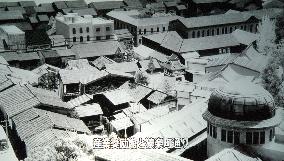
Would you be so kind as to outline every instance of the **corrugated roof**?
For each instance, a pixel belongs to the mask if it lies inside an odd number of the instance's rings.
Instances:
[[[38,117],[40,117],[40,116],[36,108],[32,108],[28,109],[14,116],[12,119],[15,124],[15,125],[19,125],[20,124],[25,123],[34,119]]]

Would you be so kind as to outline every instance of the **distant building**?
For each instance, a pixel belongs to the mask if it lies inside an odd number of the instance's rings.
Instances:
[[[279,125],[281,119],[271,94],[260,86],[246,81],[235,81],[226,85],[221,88],[214,91],[209,100],[208,106],[208,110],[203,114],[203,118],[207,121],[207,155],[210,157],[226,148],[238,147],[242,146],[241,150],[246,150],[255,154],[256,154],[265,160],[282,160],[281,155],[283,158],[283,144],[275,142],[275,127]]]
[[[162,32],[168,31],[169,22],[171,21],[179,18],[179,16],[169,16],[151,17],[143,15],[137,10],[132,10],[128,11],[112,11],[106,14],[109,18],[114,20],[114,25],[115,29],[128,29],[130,32],[134,37],[134,45],[137,46],[141,44],[142,42],[142,36],[145,35],[149,35]]]
[[[13,25],[3,25],[1,26],[0,27],[0,32],[1,42],[2,40],[5,48],[5,49],[10,50],[24,50],[26,48],[25,33],[17,27]]]
[[[80,43],[92,41],[96,41],[103,40],[113,39],[113,35],[114,27],[113,21],[109,20],[106,20],[102,18],[93,18],[93,17],[89,15],[89,16],[80,17],[77,13],[70,13],[61,17],[57,16],[56,19],[56,34],[58,34],[63,35],[69,44]]]

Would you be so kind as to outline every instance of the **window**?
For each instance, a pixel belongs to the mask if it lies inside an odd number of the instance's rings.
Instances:
[[[203,29],[202,31],[202,37],[206,36],[205,35],[205,31]]]
[[[197,38],[200,37],[200,31],[197,31]]]
[[[143,30],[139,29],[139,33],[141,36],[142,31]]]
[[[273,130],[272,129],[270,130],[269,141],[272,141],[273,137]]]
[[[100,36],[96,36],[96,40],[101,40],[101,37]]]
[[[233,131],[228,131],[227,142],[232,143],[233,143]]]
[[[76,42],[76,37],[73,37],[73,42]]]
[[[165,29],[167,28],[163,27],[163,31],[167,30]]]
[[[110,39],[110,35],[106,35],[106,39]]]
[[[217,28],[217,35],[221,34],[219,32],[219,28]]]
[[[100,28],[96,28],[96,32],[100,32]]]
[[[211,35],[210,34],[209,28],[207,31],[207,36]]]
[[[251,24],[250,27],[250,32],[253,32],[253,24]]]
[[[215,30],[213,28],[211,32],[212,34],[213,37],[215,34]]]
[[[226,130],[223,130],[222,128],[221,133],[221,141],[227,142],[226,141]]]
[[[236,131],[234,131],[234,144],[239,144],[240,142],[240,133]]]
[[[80,33],[83,33],[83,29],[81,27],[80,29]]]
[[[159,32],[159,27],[157,27],[157,32]]]
[[[73,34],[76,34],[76,30],[77,29],[73,28]]]
[[[144,34],[146,34],[146,29],[144,29]]]
[[[230,33],[234,32],[233,31],[233,28],[231,26],[230,28]]]
[[[244,26],[244,30],[246,31],[247,30],[247,26],[245,24]]]
[[[243,29],[243,25],[242,24],[240,28],[241,28],[242,31]]]
[[[246,132],[246,144],[252,144],[252,132]]]
[[[87,37],[87,41],[90,41],[90,36],[88,35]]]
[[[263,131],[264,132],[260,132],[260,144],[264,144],[265,142],[265,132]]]
[[[195,31],[192,31],[192,38],[195,38]]]
[[[142,39],[139,39],[139,44],[143,43],[142,42]]]
[[[222,28],[222,34],[224,34],[224,28]]]
[[[89,27],[87,27],[86,30],[87,33],[89,33]]]
[[[259,132],[253,132],[253,144],[259,144]]]
[[[83,36],[80,36],[80,42],[83,42]]]
[[[106,27],[106,31],[110,31],[110,27]]]
[[[151,33],[153,33],[153,28],[151,28]]]
[[[217,129],[214,125],[213,128],[213,138],[217,138]]]
[[[225,27],[225,34],[227,34],[227,27]]]

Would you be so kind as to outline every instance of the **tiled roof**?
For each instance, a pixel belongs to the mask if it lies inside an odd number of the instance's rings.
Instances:
[[[0,2],[0,7],[8,7],[19,6],[18,2]]]
[[[38,113],[36,108],[32,108],[28,109],[14,116],[12,119],[15,124],[15,125],[19,125],[20,124],[25,123],[34,119],[40,116],[39,113]]]
[[[22,15],[23,14],[26,14],[26,10],[22,7],[20,6],[16,6],[14,7],[7,7],[7,10],[10,11],[20,11]]]
[[[20,6],[25,7],[33,7],[37,6],[35,2],[33,1],[19,1]]]
[[[5,113],[7,113],[8,116],[11,117],[26,110],[35,106],[39,105],[40,103],[37,99],[25,86],[16,85],[14,86],[9,88],[1,92],[0,99],[0,103],[3,108]]]
[[[57,53],[60,57],[65,57],[74,56],[75,58],[76,54],[70,49],[66,49],[60,50],[55,49]]]
[[[105,67],[106,64],[110,64],[115,63],[114,61],[104,56],[100,56],[100,57],[96,59],[92,62],[91,63],[96,67],[101,70],[101,69]]]
[[[55,12],[55,11],[51,3],[42,3],[44,4],[40,4],[38,7],[34,7],[35,11],[38,12]]]
[[[97,10],[101,10],[112,9],[117,9],[121,8],[125,6],[123,2],[121,1],[103,1],[99,2],[93,2],[89,4],[89,6]]]
[[[139,69],[136,63],[137,62],[122,62],[120,63],[116,63],[108,64],[104,65],[106,66],[106,70],[115,70],[127,73],[130,73],[138,71]]]
[[[234,61],[236,57],[240,55],[241,54],[235,53],[228,53],[226,54],[221,54],[209,56],[202,57],[203,59],[207,59],[208,61],[207,65],[205,66],[207,67],[211,67],[225,65],[233,62],[233,59]]]
[[[125,118],[116,119],[110,122],[110,123],[115,129],[115,130],[119,131],[120,130],[125,129],[134,125],[130,119],[129,117],[123,117]]]
[[[129,96],[132,96],[135,102],[138,102],[144,98],[152,92],[152,88],[151,90],[150,88],[139,85],[135,86],[137,87],[131,89],[128,85],[128,88],[127,89],[129,94],[131,95]]]
[[[47,64],[44,64],[32,70],[32,72],[33,72],[41,76],[49,72],[56,73],[58,73],[60,69],[60,68]]]
[[[76,0],[72,1],[65,1],[66,6],[69,8],[87,8],[87,4],[83,1],[79,1]]]
[[[97,42],[93,43],[76,45],[72,47],[73,52],[77,54],[80,59],[85,58],[100,57],[98,56],[114,55],[119,50],[123,52],[124,52],[120,45],[117,41],[100,41],[102,42]]]
[[[57,2],[53,2],[56,7],[56,8],[60,10],[61,9],[68,8],[68,7],[64,1],[55,1]]]
[[[0,14],[0,21],[2,20],[6,21],[4,20],[23,20],[24,18],[21,12],[22,11],[1,11]]]
[[[133,99],[127,91],[128,90],[122,89],[116,89],[118,90],[109,91],[102,93],[105,97],[115,105],[119,105],[125,103],[127,103],[133,101]]]
[[[4,76],[6,75],[0,75],[0,80],[1,78],[0,83],[0,92],[1,92],[7,89],[8,88],[9,88],[14,85],[15,85],[14,82],[9,79]],[[6,80],[1,79],[4,77]]]
[[[73,108],[81,105],[91,100],[92,99],[92,95],[82,94],[84,95],[82,95],[70,100],[71,101],[66,102],[70,105],[69,106]]]
[[[147,99],[152,102],[156,104],[158,104],[162,102],[168,95],[158,91],[156,91],[150,95]]]
[[[74,13],[78,13],[79,16],[89,15],[96,16],[97,14],[97,12],[92,8],[86,8],[84,9],[73,9],[72,12]]]
[[[99,104],[95,103],[91,104],[89,104],[78,106],[75,108],[75,110],[80,118],[83,117],[93,116],[102,115],[103,113],[103,112]]]
[[[59,58],[59,56],[57,52],[55,51],[57,50],[43,50],[38,52],[40,53],[46,58]]]
[[[0,53],[0,57],[1,55],[7,62],[12,61],[21,61],[34,60],[38,60],[40,59],[37,53],[35,52],[22,53],[12,52],[2,52],[4,53]]]
[[[67,132],[63,130],[53,129],[48,129],[46,130],[45,130],[40,133],[36,134],[31,137],[26,139],[25,142],[26,147],[28,152],[37,147],[44,146],[51,146],[55,144],[57,139],[67,138],[71,136]]]
[[[123,0],[126,5],[131,8],[143,8],[143,7],[142,3],[138,0]]]
[[[29,31],[33,30],[33,29],[30,23],[26,22],[17,22],[13,23],[6,23],[6,25],[14,25],[23,31]]]
[[[62,101],[57,92],[51,91],[45,89],[33,87],[32,86],[28,86],[29,90],[34,94],[41,103],[41,104],[50,106],[58,108],[71,109],[69,105],[66,103]]]

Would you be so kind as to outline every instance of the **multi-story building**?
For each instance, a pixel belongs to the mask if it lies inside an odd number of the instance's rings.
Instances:
[[[178,16],[168,16],[152,17],[146,16],[142,14],[137,10],[132,10],[128,11],[112,11],[106,14],[109,18],[114,20],[114,25],[115,29],[128,29],[130,32],[134,37],[134,45],[137,46],[142,43],[142,36],[145,35],[150,35],[156,33],[168,31],[169,22],[176,19],[181,18]]]
[[[91,41],[95,41],[113,39],[114,35],[114,24],[112,20],[108,20],[101,18],[93,18],[92,16],[86,15],[83,17],[77,15],[79,14],[75,13],[69,13],[69,14],[61,16],[57,16],[56,19],[56,34],[58,34],[63,35],[69,44],[80,43]]]
[[[10,50],[24,50],[26,48],[25,33],[26,32],[24,32],[14,25],[4,25],[0,26],[0,41],[2,41],[5,49]]]
[[[203,114],[203,118],[207,121],[207,155],[210,157],[219,152],[227,148],[234,148],[243,147],[242,150],[252,152],[264,160],[283,160],[283,142],[275,140],[275,128],[280,124],[281,118],[280,112],[275,105],[274,100],[271,94],[259,85],[246,81],[235,81],[223,86],[223,87],[214,91],[209,100],[208,106],[208,110]]]

